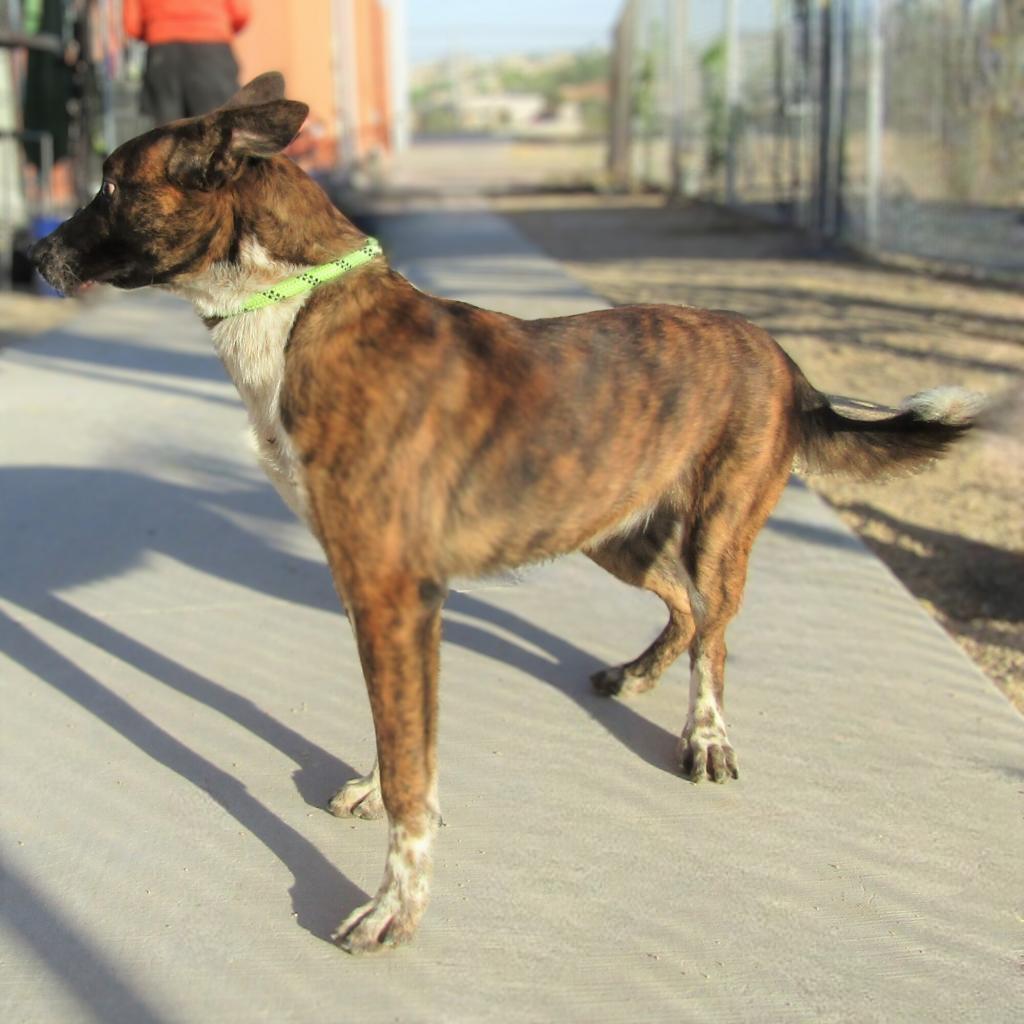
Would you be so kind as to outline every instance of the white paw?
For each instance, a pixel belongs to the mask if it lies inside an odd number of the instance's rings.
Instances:
[[[729,742],[724,724],[717,713],[701,725],[689,720],[678,743],[677,754],[682,772],[695,783],[708,779],[718,783],[738,778],[738,767],[735,753]]]
[[[355,954],[379,951],[396,945],[410,938],[422,913],[410,913],[404,910],[396,885],[378,894],[374,899],[353,911],[332,935],[332,941],[346,952]]]
[[[333,815],[340,817],[356,817],[368,820],[382,818],[385,812],[380,790],[379,777],[375,771],[368,775],[352,780],[343,786],[329,801],[328,808]]]
[[[418,836],[412,836],[403,825],[392,824],[384,879],[375,898],[349,915],[332,936],[334,942],[347,952],[354,953],[372,952],[404,942],[412,936],[429,900],[431,849],[435,828],[432,823]]]

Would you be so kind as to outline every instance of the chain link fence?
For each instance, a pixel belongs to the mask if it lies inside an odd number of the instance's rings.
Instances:
[[[656,188],[740,207],[803,228],[820,242],[839,241],[870,253],[905,254],[975,273],[1018,278],[1024,269],[1024,0],[627,0],[615,32],[610,170],[619,186]]]

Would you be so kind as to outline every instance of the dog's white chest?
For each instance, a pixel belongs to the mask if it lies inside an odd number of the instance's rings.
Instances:
[[[284,372],[284,347],[297,311],[293,303],[281,304],[253,314],[242,314],[225,320],[213,329],[212,339],[217,352],[248,410],[254,429],[261,430],[276,426],[278,398]]]
[[[308,521],[307,504],[300,464],[280,420],[280,394],[285,368],[285,347],[292,325],[305,296],[300,296],[252,314],[242,314],[223,321],[212,330],[213,343],[246,408],[253,433],[254,443],[265,471],[286,502],[304,521]]]
[[[285,369],[285,347],[297,314],[309,296],[307,292],[258,310],[228,316],[211,328],[212,343],[246,406],[253,433],[253,439],[265,471],[285,501],[308,526],[308,508],[301,466],[280,421],[279,404]],[[237,264],[215,264],[200,278],[177,285],[174,289],[192,302],[200,316],[215,317],[239,307],[256,291],[306,268],[276,262],[253,237],[241,241]]]

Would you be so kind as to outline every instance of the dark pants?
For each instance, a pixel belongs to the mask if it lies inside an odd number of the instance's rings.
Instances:
[[[154,118],[156,124],[207,113],[226,102],[238,89],[238,67],[229,43],[169,43],[149,47],[147,55],[141,110]]]

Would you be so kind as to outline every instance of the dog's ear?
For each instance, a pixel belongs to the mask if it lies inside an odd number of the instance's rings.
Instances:
[[[229,133],[228,150],[233,157],[270,157],[284,149],[297,135],[310,111],[307,105],[296,101],[280,99],[271,102],[229,110],[222,115],[221,120]]]
[[[284,98],[285,92],[285,81],[283,75],[279,72],[273,71],[261,74],[244,86],[219,109],[223,110],[255,105],[259,105]]]
[[[298,133],[308,114],[308,105],[294,101],[278,99],[266,103],[223,108],[192,123],[179,136],[167,164],[167,179],[173,183],[187,189],[211,190],[219,187],[236,174],[245,158],[268,158],[283,150]]]

